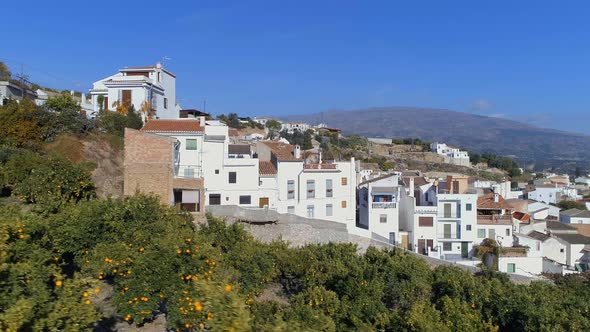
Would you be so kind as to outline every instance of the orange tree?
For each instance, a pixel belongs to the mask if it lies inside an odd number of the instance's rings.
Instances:
[[[98,200],[81,202],[66,209],[50,218],[50,230],[46,238],[60,250],[62,259],[66,260],[72,270],[80,270],[82,274],[113,285],[112,303],[116,306],[119,318],[131,323],[141,324],[152,319],[159,313],[166,313],[169,328],[198,328],[201,324],[211,330],[224,326],[236,328],[247,326],[249,312],[245,308],[245,300],[237,292],[237,287],[228,281],[229,274],[217,272],[220,252],[211,246],[205,237],[196,232],[191,216],[161,205],[156,197],[139,195],[118,200]]]
[[[53,248],[41,239],[46,231],[46,224],[37,216],[30,214],[24,214],[17,208],[3,206],[0,210],[0,331],[33,330],[83,330],[91,327],[99,317],[94,305],[95,298],[88,291],[96,287],[96,282],[88,278],[84,278],[76,274],[67,275],[63,270],[63,262]]]

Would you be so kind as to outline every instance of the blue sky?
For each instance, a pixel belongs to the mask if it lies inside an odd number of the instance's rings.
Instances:
[[[15,27],[1,38],[0,57],[16,72],[21,65],[34,82],[62,89],[88,90],[93,82],[116,72],[120,67],[152,64],[167,56],[165,66],[177,75],[177,99],[184,108],[200,108],[206,97],[208,111],[214,114],[233,112],[250,116],[304,113],[338,109],[354,109],[375,106],[414,106],[443,108],[524,121],[538,126],[590,133],[590,2],[527,1],[282,1],[106,1],[99,8],[87,2],[63,1],[37,3],[25,10],[22,3],[13,1],[1,4],[3,27]]]

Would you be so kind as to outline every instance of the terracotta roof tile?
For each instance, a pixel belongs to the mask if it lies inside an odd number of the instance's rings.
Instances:
[[[498,195],[499,197],[498,202],[494,202],[494,193],[489,193],[479,197],[477,203],[477,208],[480,209],[506,209],[511,210],[514,208],[509,204],[508,204],[504,198],[500,195]]]
[[[259,175],[276,175],[277,173],[277,171],[273,164],[269,161],[260,161],[259,164]]]
[[[513,212],[512,215],[513,218],[518,220],[521,222],[526,223],[530,222],[530,215],[526,213],[520,212]]]
[[[294,157],[293,153],[295,146],[288,144],[280,142],[270,141],[263,141],[262,143],[266,145],[270,148],[277,159],[281,161],[294,160],[299,159]]]
[[[188,119],[186,120],[179,120],[167,119],[165,120],[160,119],[156,120],[149,120],[140,131],[151,132],[204,132],[204,127],[200,126],[200,122],[197,120]]]

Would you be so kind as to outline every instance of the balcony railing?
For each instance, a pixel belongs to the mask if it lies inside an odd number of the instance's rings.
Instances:
[[[441,232],[437,233],[437,238],[440,239],[460,239],[461,237],[461,233],[456,231],[454,232],[449,233]]]
[[[337,169],[336,164],[332,164],[325,163],[321,164],[304,164],[304,171],[327,171],[325,170],[332,171],[336,171]]]
[[[429,214],[436,215],[438,210],[436,206],[431,207],[417,206],[415,208],[415,214]]]
[[[174,177],[177,178],[184,178],[188,179],[201,178],[202,176],[202,171],[200,166],[198,165],[175,165],[174,168]]]
[[[511,225],[512,223],[512,216],[510,215],[478,215],[477,218],[477,223],[480,224],[492,224],[507,225]]]
[[[456,212],[446,213],[441,213],[439,212],[437,216],[440,219],[457,219],[461,218],[461,216],[460,212],[458,212],[454,211]]]
[[[396,203],[394,202],[373,202],[372,204],[372,208],[375,209],[389,209],[396,208]]]

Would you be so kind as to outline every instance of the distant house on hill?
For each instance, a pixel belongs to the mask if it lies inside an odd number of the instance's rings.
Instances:
[[[436,153],[445,157],[445,162],[453,164],[463,166],[471,166],[470,161],[468,153],[456,147],[450,146],[444,143],[434,142],[431,145],[432,152]]]
[[[176,76],[159,64],[150,66],[120,69],[118,73],[95,82],[90,90],[94,112],[98,113],[101,108],[104,110],[115,110],[113,104],[118,101],[121,105],[133,105],[136,110],[140,111],[144,105],[148,105],[151,110],[155,113],[155,118],[166,119],[172,119],[179,118],[180,107],[176,103]],[[99,99],[102,99],[102,105],[99,105]]]

